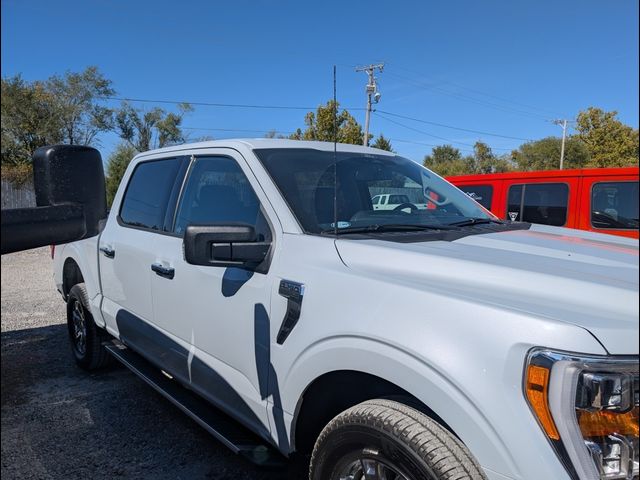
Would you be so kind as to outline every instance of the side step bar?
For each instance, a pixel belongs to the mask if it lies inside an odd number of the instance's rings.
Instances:
[[[131,350],[117,340],[104,343],[105,348],[119,361],[195,421],[217,439],[235,453],[240,455],[256,465],[267,467],[282,467],[287,464],[285,458],[258,436],[234,420],[176,381],[169,378],[162,371],[142,357]]]

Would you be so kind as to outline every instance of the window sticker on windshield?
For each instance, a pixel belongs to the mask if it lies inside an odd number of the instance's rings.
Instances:
[[[517,212],[508,212],[509,217],[511,221],[516,221],[517,218],[519,213]]]
[[[347,228],[351,226],[351,223],[349,222],[343,221],[339,221],[338,224],[338,228]],[[333,228],[335,228],[335,223],[333,222],[329,225]]]

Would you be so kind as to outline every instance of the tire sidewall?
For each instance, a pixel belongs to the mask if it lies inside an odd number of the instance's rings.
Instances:
[[[359,424],[346,424],[333,431],[323,439],[311,479],[316,480],[337,480],[340,468],[353,456],[378,459],[401,469],[401,473],[411,480],[435,480],[439,478],[420,457],[412,450],[387,433],[379,430],[372,426]]]
[[[71,352],[77,364],[84,369],[91,369],[92,360],[96,346],[96,328],[88,304],[88,297],[84,284],[77,284],[72,287],[69,293],[67,301],[67,323]],[[79,301],[83,307],[85,319],[86,338],[85,341],[85,351],[84,355],[79,354],[75,346],[73,336],[73,322],[72,317],[74,301]]]

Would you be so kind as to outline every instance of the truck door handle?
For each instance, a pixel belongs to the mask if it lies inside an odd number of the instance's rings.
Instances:
[[[168,267],[162,266],[164,265],[157,263],[155,263],[151,265],[152,272],[153,271],[158,275],[165,278],[169,279],[173,279],[175,274],[175,272],[174,268]]]
[[[109,247],[104,246],[99,248],[99,250],[103,253],[105,257],[110,258],[114,258],[115,256],[115,250]]]

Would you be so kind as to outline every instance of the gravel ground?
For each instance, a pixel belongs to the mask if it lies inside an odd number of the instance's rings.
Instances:
[[[2,256],[1,279],[1,471],[2,479],[115,478],[267,480],[305,478],[306,466],[298,464],[285,471],[260,470],[228,450],[161,396],[123,367],[115,367],[91,375],[75,367],[67,344],[64,305],[52,282],[52,265],[48,248]]]

